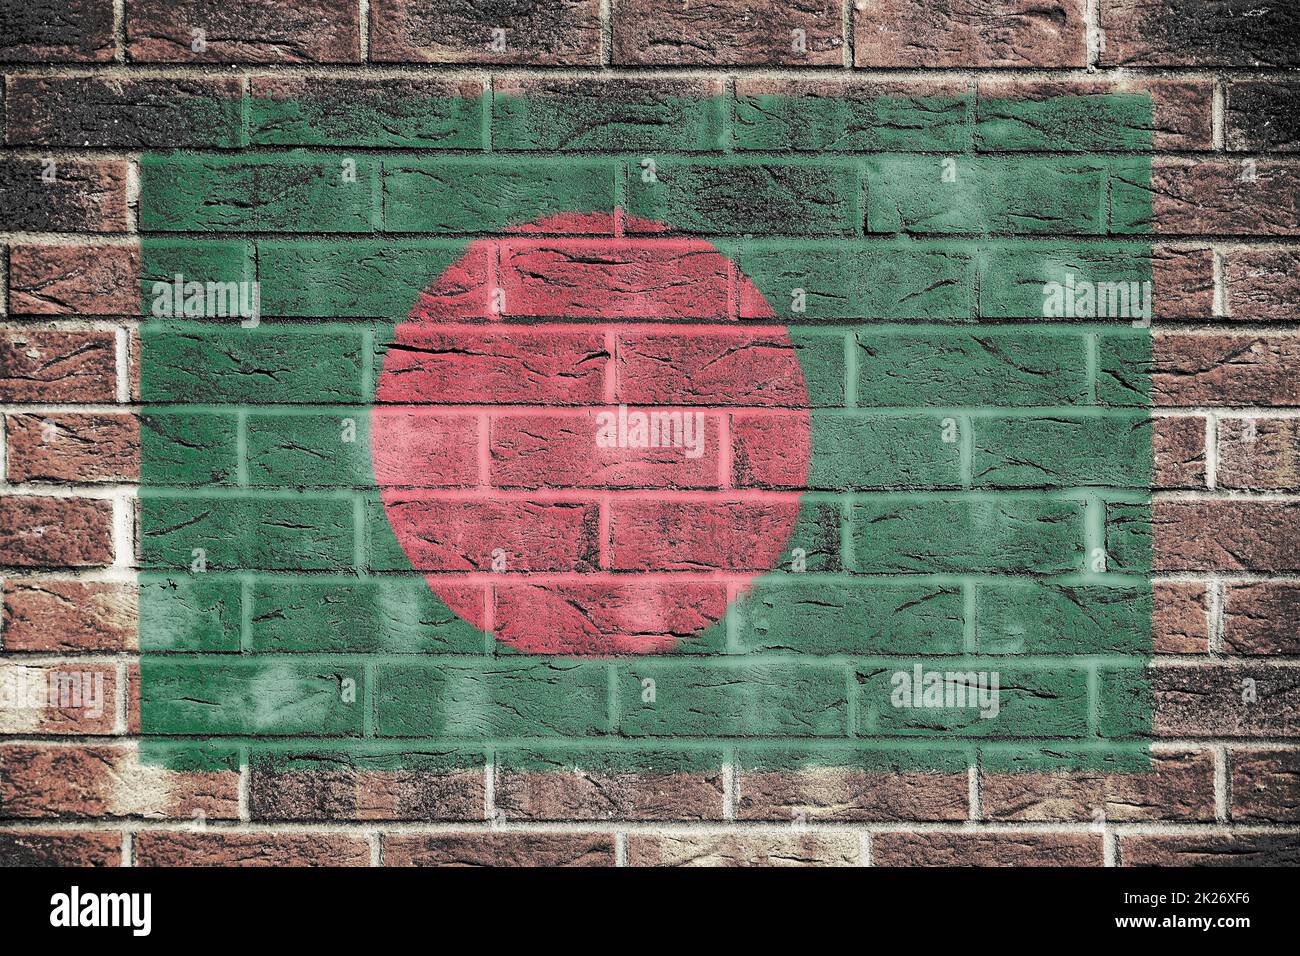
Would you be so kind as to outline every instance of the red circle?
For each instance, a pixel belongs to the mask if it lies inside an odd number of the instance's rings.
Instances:
[[[389,523],[407,558],[454,613],[519,651],[542,654],[593,655],[663,652],[720,620],[730,602],[780,559],[795,528],[812,446],[804,378],[787,331],[753,283],[708,241],[666,236],[663,224],[625,218],[617,212],[554,216],[475,243],[421,294],[385,356],[371,421],[373,467]],[[732,439],[736,428],[748,429],[750,459],[755,426],[769,446],[763,453],[780,459],[781,482],[733,487]],[[661,428],[639,431],[636,411]]]

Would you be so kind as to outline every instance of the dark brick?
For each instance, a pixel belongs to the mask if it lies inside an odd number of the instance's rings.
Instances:
[[[1248,866],[1255,867],[1300,866],[1300,835],[1280,834],[1242,834],[1197,836],[1124,834],[1120,837],[1118,863],[1123,866],[1185,867],[1189,866],[1222,867]]]
[[[1289,655],[1300,654],[1300,630],[1295,626],[1300,617],[1300,584],[1279,582],[1230,583],[1225,589],[1223,639],[1225,649],[1234,654]]]
[[[1084,0],[997,0],[991,3],[974,0],[874,0],[854,5],[855,65],[859,67],[902,67],[923,68],[946,67],[1082,67],[1087,65]]]
[[[113,59],[115,49],[113,30],[114,17],[112,4],[103,0],[10,0],[0,7],[0,62],[34,63],[106,61]]]
[[[1300,6],[1287,0],[1100,0],[1100,21],[1105,37],[1100,63],[1107,66],[1211,66],[1234,67],[1300,65]]]
[[[470,834],[449,834],[429,835],[419,834],[385,835],[383,858],[387,866],[614,866],[614,838],[612,834],[477,832]]]
[[[382,62],[423,62],[546,65],[598,65],[600,60],[599,0],[494,0],[484,3],[473,0],[372,0],[370,8],[370,59]],[[505,50],[494,51],[494,30],[505,30]]]
[[[827,66],[843,64],[842,9],[838,0],[807,0],[793,5],[766,0],[615,0],[613,15],[613,63],[635,65],[778,65]],[[796,49],[794,30],[803,30],[803,51]]]
[[[149,62],[273,63],[344,63],[360,61],[359,5],[351,0],[317,0],[310,4],[288,4],[272,0],[127,0],[125,13],[128,55],[131,60]],[[207,49],[200,53],[192,49],[195,30],[203,30]]]
[[[55,179],[49,182],[42,180],[43,162],[39,160],[5,158],[0,161],[0,215],[9,230],[41,232],[124,232],[129,225],[126,197],[127,163],[115,160],[91,161],[60,160],[55,163]]]
[[[121,865],[122,853],[122,835],[118,833],[80,831],[70,832],[19,830],[0,831],[0,866],[19,867],[108,867]]]
[[[1231,817],[1234,822],[1300,823],[1300,749],[1288,748],[1284,749],[1254,750],[1234,749],[1229,751],[1231,805]]]
[[[1261,81],[1233,83],[1228,87],[1224,120],[1225,144],[1229,150],[1300,152],[1300,82]]]

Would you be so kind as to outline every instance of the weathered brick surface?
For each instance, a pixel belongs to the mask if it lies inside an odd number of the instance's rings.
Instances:
[[[0,159],[0,212],[10,230],[32,232],[115,233],[126,232],[128,224],[127,191],[127,165],[120,160],[54,160],[52,165],[43,161],[6,156]]]
[[[1086,66],[1084,4],[1079,0],[1054,0],[1042,5],[1020,0],[999,0],[995,3],[981,3],[970,0],[884,0],[880,2],[858,2],[854,3],[855,65],[862,67],[955,67],[960,68],[1070,66]]]
[[[238,770],[233,768],[184,772],[143,764],[134,748],[115,746],[16,744],[0,747],[0,794],[4,799],[3,817],[17,819],[71,818],[238,819]]]
[[[640,867],[689,866],[855,866],[861,861],[860,841],[855,834],[738,834],[715,836],[631,835],[628,840],[628,864]]]
[[[1228,255],[1225,267],[1226,303],[1231,316],[1245,320],[1292,320],[1300,308],[1300,255],[1289,249],[1255,249],[1244,248],[1234,250]]]
[[[139,478],[139,424],[134,415],[68,413],[47,415],[26,414],[5,416],[5,432],[8,444],[8,479],[17,482],[128,482]]]
[[[3,586],[4,609],[2,646],[5,651],[59,652],[64,651],[116,651],[136,648],[138,625],[138,602],[134,587],[117,583],[43,578],[39,580],[8,579]]]
[[[0,829],[0,859],[8,866],[31,867],[100,867],[121,866],[124,840],[121,833],[85,831],[11,830]]]
[[[270,832],[240,833],[210,830],[206,832],[145,831],[136,835],[134,845],[136,865],[149,867],[170,866],[260,866],[264,867],[307,866],[364,866],[370,864],[371,848],[363,838],[341,834]]]
[[[600,63],[600,26],[597,0],[545,0],[537,3],[477,4],[464,0],[376,0],[371,9],[371,58],[376,61],[413,62],[563,65],[590,65]]]
[[[1002,832],[990,834],[966,833],[904,833],[886,832],[873,837],[872,862],[876,866],[1100,866],[1104,860],[1101,834],[1075,834]]]
[[[143,62],[258,63],[346,63],[360,60],[360,8],[346,0],[324,0],[310,7],[287,6],[264,0],[131,0],[125,12],[127,54],[131,60]]]
[[[0,864],[141,865],[1249,865],[1298,861],[1296,620],[1300,610],[1300,337],[1300,195],[1297,8],[1281,0],[863,0],[541,0],[326,0],[313,6],[258,0],[34,0],[0,10],[0,462]],[[1002,675],[998,715],[897,707],[891,677],[948,664]],[[595,441],[601,412],[625,404],[699,420],[698,447]],[[204,308],[165,317],[154,283],[198,281]],[[209,298],[257,281],[259,316],[212,314]],[[1067,282],[1097,293],[1053,312],[1048,289]]]
[[[1230,583],[1225,592],[1223,637],[1225,648],[1239,654],[1295,654],[1300,648],[1300,635],[1294,625],[1300,606],[1300,585],[1286,582]]]
[[[565,833],[485,833],[481,831],[473,834],[417,835],[390,835],[383,842],[384,862],[391,866],[613,866],[615,862],[614,841],[612,835]]]
[[[1233,821],[1287,824],[1300,820],[1300,751],[1289,749],[1235,750],[1229,751],[1230,781],[1232,792],[1231,814]]]
[[[1300,838],[1290,834],[1246,834],[1191,836],[1167,835],[1125,835],[1119,838],[1119,864],[1126,866],[1275,866],[1295,866],[1300,859]]]

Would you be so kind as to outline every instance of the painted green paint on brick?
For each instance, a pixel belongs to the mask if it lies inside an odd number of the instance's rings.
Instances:
[[[975,585],[975,629],[978,651],[990,654],[1151,654],[1152,592],[1149,584],[1120,586],[1051,584],[1033,581],[1004,582]]]
[[[383,171],[383,226],[393,232],[472,233],[495,232],[563,211],[613,210],[615,204],[614,183],[616,164],[611,160],[562,160],[551,159],[458,157],[452,158],[385,160]]]
[[[874,152],[879,151],[966,151],[971,143],[969,112],[974,96],[969,93],[938,96],[909,96],[899,95],[863,96],[754,94],[737,96],[735,111],[736,147],[741,150]]]
[[[974,246],[957,242],[920,244],[771,241],[756,240],[742,247],[739,262],[742,272],[758,286],[769,306],[782,318],[795,323],[824,318],[917,318],[950,319],[968,318],[973,314],[974,288]]]
[[[971,499],[933,499],[887,497],[862,499],[852,507],[852,542],[855,570],[862,572],[926,572],[1043,574],[1083,571],[1084,545],[1083,507],[1080,502],[1048,500],[1024,496]]]
[[[1030,669],[995,658],[900,660],[857,668],[856,687],[859,694],[857,732],[863,736],[953,735],[963,737],[1080,737],[1087,733],[1089,705],[1086,673],[1082,668]],[[915,668],[919,663],[922,675],[936,671],[945,694],[952,688],[956,706],[929,707],[922,696],[895,697],[901,686],[896,675],[906,674],[915,692]],[[998,673],[998,691],[995,707],[981,708],[976,692],[980,679],[990,689],[993,672]],[[900,698],[914,706],[895,706]]]
[[[147,359],[141,366],[141,395],[144,402],[224,403],[239,404],[289,403],[306,404],[370,401],[373,396],[362,394],[363,337],[361,331],[262,325],[253,330],[235,327],[150,323],[141,328],[140,336]],[[304,355],[311,355],[312,362],[303,362]]]
[[[1152,736],[1154,706],[1152,672],[1142,665],[1128,667],[1108,667],[1100,670],[1098,676],[1099,708],[1098,733],[1107,739],[1146,738]]]
[[[1135,330],[1131,332],[1107,332],[1098,336],[1098,361],[1097,400],[1099,404],[1120,407],[1144,407],[1152,405],[1152,389],[1151,378],[1153,359],[1153,341],[1149,330]]]
[[[981,417],[974,422],[972,481],[976,487],[1018,488],[1088,486],[1147,488],[1152,480],[1152,426],[1150,417],[1144,413],[1039,417]]]
[[[489,663],[446,663],[416,662],[383,665],[376,668],[376,726],[379,737],[435,736],[481,740],[496,737],[581,737],[604,733],[608,727],[606,666],[599,662],[576,662],[556,659],[516,657]]]
[[[188,485],[206,486],[235,484],[238,479],[238,419],[235,413],[186,409],[182,410],[149,409],[139,414],[140,426],[142,484],[149,486]]]
[[[252,487],[332,487],[373,486],[375,482],[369,439],[370,419],[369,408],[360,407],[317,414],[248,414],[246,421],[246,436],[248,484]]]
[[[921,332],[869,327],[857,330],[858,400],[859,406],[952,407],[981,405],[1000,406],[1053,406],[1085,404],[1090,398],[1085,339],[1080,335],[1011,328],[979,331],[941,330]]]
[[[717,663],[645,660],[628,663],[619,668],[617,687],[620,734],[636,737],[720,736],[725,737],[842,736],[846,735],[847,701],[842,669],[831,665],[743,662]]]
[[[241,645],[241,589],[239,580],[203,574],[162,574],[143,572],[138,576],[139,634],[140,649],[146,653],[151,651],[238,652]]]
[[[884,156],[867,159],[867,230],[872,233],[982,233],[1102,235],[1107,231],[1106,203],[1109,171],[1102,161],[1031,157],[1013,159],[984,157]]]
[[[158,156],[147,153],[140,161],[141,196],[140,205],[141,228],[159,231],[225,231],[332,232],[356,233],[372,231],[375,184],[379,161],[363,155],[322,156],[314,153],[293,152],[275,156]]]
[[[1065,288],[1071,280],[1078,291],[1103,283],[1101,303],[1090,313],[1080,291],[1076,298],[1078,305],[1072,317],[1135,321],[1143,318],[1142,312],[1152,301],[1143,284],[1152,280],[1150,247],[1116,242],[1073,244],[1010,242],[982,245],[979,251],[979,316],[986,318],[1054,319],[1052,282]],[[1160,290],[1151,290],[1150,297]]]
[[[258,268],[263,314],[271,316],[340,318],[376,318],[400,322],[408,317],[421,292],[434,283],[443,272],[464,254],[466,242],[450,240],[317,241],[311,240],[260,240],[257,244]]]
[[[851,235],[860,232],[862,217],[859,195],[860,174],[856,164],[844,162],[787,163],[737,160],[677,160],[666,158],[656,163],[652,178],[635,162],[629,170],[626,186],[627,211],[638,217],[668,223],[675,230],[688,233],[728,235]]]
[[[154,733],[209,735],[235,734],[340,736],[359,734],[363,726],[365,677],[359,664],[336,660],[323,664],[222,659],[144,658],[141,663],[141,722]]]
[[[975,141],[977,149],[998,152],[1033,150],[1060,152],[1146,151],[1151,149],[1154,123],[1150,94],[1076,93],[1038,98],[1016,97],[980,97],[975,104]]]
[[[353,507],[350,500],[297,497],[226,496],[209,494],[167,495],[143,491],[139,498],[141,535],[140,560],[143,567],[188,569],[196,559],[193,549],[203,549],[210,570],[338,570],[351,568],[354,561]]]
[[[315,577],[286,579],[278,577],[257,579],[252,586],[249,649],[258,652],[319,652],[438,653],[478,654],[484,651],[486,637],[447,608],[421,577],[327,580]]]
[[[786,651],[804,654],[960,653],[964,646],[964,605],[960,587],[872,581],[807,581],[796,575],[771,575],[747,594],[731,610],[736,648],[744,653]]]
[[[962,485],[961,449],[959,441],[944,441],[946,417],[924,415],[815,415],[812,422],[813,454],[809,470],[808,487],[815,489],[850,490],[872,490],[898,488],[956,488]]]
[[[1149,501],[1136,503],[1108,503],[1105,508],[1107,557],[1109,570],[1137,574],[1149,573],[1152,568],[1153,536],[1151,505]]]

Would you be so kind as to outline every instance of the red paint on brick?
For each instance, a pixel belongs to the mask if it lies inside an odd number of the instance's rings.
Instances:
[[[420,296],[387,353],[377,389],[371,430],[375,472],[390,523],[406,556],[453,611],[517,649],[532,653],[609,654],[663,652],[718,621],[726,611],[728,586],[736,593],[778,560],[799,516],[798,494],[731,492],[726,417],[700,406],[780,405],[790,426],[779,436],[793,486],[805,484],[811,447],[806,388],[796,353],[784,326],[732,327],[739,298],[753,305],[756,318],[775,318],[756,287],[708,242],[656,236],[668,227],[612,211],[553,215],[511,231],[563,237],[479,240]],[[476,429],[472,459],[467,432],[449,432],[446,439],[421,435],[415,405],[452,406],[429,422],[462,421]],[[645,448],[632,439],[616,402],[626,402],[629,412],[664,412],[657,441]],[[492,585],[490,597],[454,578],[458,573]],[[597,441],[598,430],[613,421],[615,443]],[[622,582],[611,570],[641,571],[635,583]],[[604,232],[611,238],[566,238]],[[518,317],[547,321],[514,325]]]

